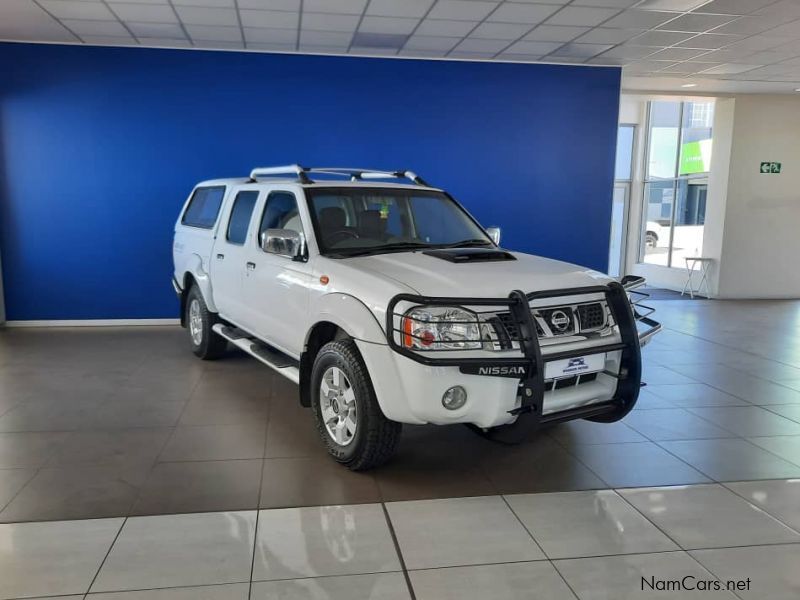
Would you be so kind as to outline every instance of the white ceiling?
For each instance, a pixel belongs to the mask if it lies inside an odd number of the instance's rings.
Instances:
[[[93,44],[343,54],[608,65],[623,65],[625,89],[679,90],[687,84],[696,84],[692,92],[792,92],[800,86],[800,0],[236,0],[0,0],[0,39]]]

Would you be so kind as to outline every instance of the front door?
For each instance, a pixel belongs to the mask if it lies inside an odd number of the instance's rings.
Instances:
[[[248,246],[249,257],[243,282],[244,292],[242,297],[248,308],[248,324],[254,333],[279,349],[298,358],[304,343],[309,287],[312,277],[311,265],[306,259],[297,260],[292,257],[265,252],[260,246],[261,235],[268,229],[289,229],[305,235],[296,197],[291,191],[271,191],[268,195],[256,231],[256,243]]]

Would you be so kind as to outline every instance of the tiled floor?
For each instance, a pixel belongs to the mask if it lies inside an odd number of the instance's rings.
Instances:
[[[773,600],[797,599],[800,588],[800,480],[784,480],[653,488],[637,488],[462,498],[67,521],[0,524],[0,599],[55,596],[99,600],[279,600],[299,599],[338,600],[476,600],[485,598],[571,600],[650,598],[713,598]],[[712,592],[687,589],[660,593],[644,588],[646,580],[658,586],[677,581],[693,586],[718,580],[721,590]]]
[[[621,422],[609,425],[578,421],[544,429],[527,443],[514,447],[496,445],[461,427],[406,427],[397,457],[392,463],[370,473],[351,473],[327,459],[316,436],[309,411],[297,405],[297,388],[246,356],[234,353],[219,362],[201,362],[188,351],[185,332],[178,328],[0,329],[0,522],[37,521],[384,502],[461,497],[775,479],[800,478],[800,301],[728,302],[667,300],[652,302],[666,328],[644,352],[646,382],[636,409]]]

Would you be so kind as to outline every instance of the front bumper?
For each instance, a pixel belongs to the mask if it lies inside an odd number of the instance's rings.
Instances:
[[[370,345],[361,349],[371,372],[384,374],[372,379],[387,418],[409,423],[471,423],[483,428],[512,423],[521,415],[536,424],[578,418],[625,415],[637,401],[641,378],[641,360],[640,345],[647,342],[661,327],[658,323],[636,311],[627,294],[641,283],[628,281],[629,286],[614,282],[608,285],[525,294],[516,290],[504,299],[452,298],[427,297],[404,294],[392,298],[387,311],[387,346]],[[470,351],[457,353],[442,351],[416,352],[402,346],[398,341],[400,313],[394,311],[401,301],[426,306],[499,306],[508,308],[520,333],[519,351],[512,356],[494,357],[487,351],[480,357],[463,356]],[[531,302],[585,294],[602,294],[613,318],[617,334],[610,343],[572,344],[568,350],[559,350],[554,346],[542,347],[530,307]],[[545,380],[546,365],[551,362],[599,354],[605,357],[604,367],[588,382],[560,389]],[[461,409],[447,410],[441,404],[441,395],[452,385],[461,385],[467,390],[469,399]],[[519,378],[480,374],[481,367],[514,367],[523,375]],[[638,322],[647,328],[638,332]]]

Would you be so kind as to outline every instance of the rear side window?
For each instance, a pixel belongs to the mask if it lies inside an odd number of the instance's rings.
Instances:
[[[244,244],[254,208],[259,192],[257,191],[242,191],[237,194],[234,201],[228,225],[227,239],[230,243],[239,244]]]
[[[225,186],[213,187],[197,188],[194,193],[184,214],[181,223],[188,226],[206,229],[211,229],[216,222],[225,192]]]

